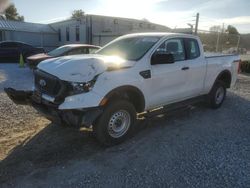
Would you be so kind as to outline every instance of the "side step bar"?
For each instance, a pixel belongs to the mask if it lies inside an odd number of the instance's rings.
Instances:
[[[144,113],[138,114],[139,119],[140,118],[144,117],[145,118],[150,118],[158,115],[171,113],[176,112],[180,111],[179,110],[187,107],[204,101],[206,97],[206,95],[202,95],[204,96],[201,96],[186,100],[176,103],[171,104],[155,109],[148,111]]]
[[[4,88],[4,90],[8,96],[15,104],[22,105],[26,105],[30,104],[31,97],[33,93],[33,91],[16,90],[12,88]]]

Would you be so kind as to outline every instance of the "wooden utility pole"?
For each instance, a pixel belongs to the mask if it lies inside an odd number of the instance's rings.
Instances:
[[[198,31],[199,17],[199,13],[196,14],[196,18],[195,31],[195,35],[197,35]]]
[[[216,52],[218,52],[219,48],[220,34],[220,32],[218,30],[217,37],[216,48]]]
[[[224,22],[222,25],[221,34],[219,30],[218,31],[217,39],[216,46],[216,52],[220,51],[219,50],[220,34],[223,35],[225,28]],[[221,45],[221,50],[223,50],[223,45]]]
[[[240,33],[238,36],[237,49],[237,53],[239,53],[239,46],[241,38],[241,37]]]

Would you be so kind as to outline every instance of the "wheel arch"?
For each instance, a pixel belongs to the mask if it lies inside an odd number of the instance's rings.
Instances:
[[[231,84],[232,78],[231,72],[228,70],[224,70],[220,72],[215,81],[214,84],[218,81],[221,81],[225,83],[226,88],[230,88]]]
[[[125,99],[131,102],[134,106],[137,112],[143,112],[145,108],[145,98],[141,90],[134,86],[128,85],[124,85],[126,86],[121,86],[114,89],[109,92],[104,98],[107,99],[108,103],[112,100],[122,98],[120,99]]]

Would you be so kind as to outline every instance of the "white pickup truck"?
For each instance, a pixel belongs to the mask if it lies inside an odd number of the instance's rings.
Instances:
[[[236,81],[238,68],[240,59],[238,55],[227,55],[205,56],[201,42],[197,36],[181,34],[167,33],[142,33],[138,34],[132,34],[120,37],[105,46],[95,54],[71,56],[61,57],[44,61],[38,65],[38,69],[34,72],[35,82],[35,86],[33,91],[18,91],[12,88],[5,88],[6,93],[16,104],[30,104],[50,120],[62,125],[68,125],[80,127],[93,127],[93,131],[97,139],[102,143],[106,145],[111,145],[119,143],[128,137],[136,125],[137,114],[156,113],[158,111],[153,109],[168,109],[166,107],[183,104],[189,104],[202,99],[207,101],[212,108],[216,108],[220,107],[224,100],[226,95],[226,89],[234,85]]]

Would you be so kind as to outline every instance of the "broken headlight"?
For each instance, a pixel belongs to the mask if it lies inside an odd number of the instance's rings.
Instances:
[[[80,83],[72,82],[71,84],[72,88],[72,92],[74,92],[71,94],[78,94],[86,92],[88,92],[93,88],[93,84],[91,82],[85,83]]]
[[[72,89],[72,93],[70,94],[78,94],[91,91],[94,86],[94,85],[96,81],[97,77],[94,78],[94,79],[88,82],[84,83],[75,82],[71,82]]]

